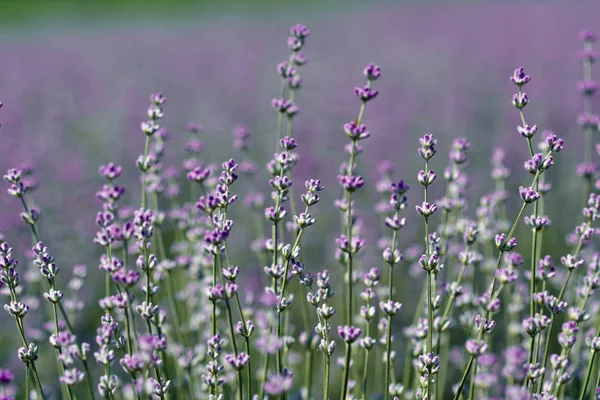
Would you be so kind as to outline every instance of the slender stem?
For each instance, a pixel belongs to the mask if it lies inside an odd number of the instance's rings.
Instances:
[[[146,173],[142,172],[141,176],[142,180],[141,185],[141,208],[145,210],[146,204]],[[148,156],[149,149],[150,143],[150,136],[146,135],[145,145],[144,150],[144,162]]]
[[[363,399],[367,400],[368,394],[368,378],[369,356],[369,350],[365,348],[365,354],[363,366],[363,374],[362,378],[363,382]],[[367,330],[366,337],[369,337],[369,326],[370,324],[368,320],[367,323]]]
[[[428,324],[427,347],[427,352],[432,354],[433,350],[433,320],[432,287],[432,272],[427,270],[427,280],[428,302]],[[431,374],[428,374],[427,392],[430,399],[432,396],[431,388],[432,386],[432,379]]]
[[[392,370],[391,361],[391,341],[392,325],[391,316],[388,315],[387,322],[388,323],[387,330],[386,353],[386,369],[385,388],[384,386],[385,394],[385,399],[388,400],[390,395],[389,390],[391,375],[391,368]],[[390,272],[394,269],[390,268]],[[407,359],[409,356],[407,353]],[[366,391],[365,393],[365,399],[366,397]]]
[[[231,308],[229,303],[229,299],[225,300],[226,305],[228,321],[232,345],[236,359],[238,355],[238,352],[235,337],[235,331],[233,323]],[[241,400],[243,399],[242,390],[242,373],[241,369],[236,369],[237,381],[238,388],[237,386],[238,399]]]
[[[330,381],[329,383],[330,377],[330,357],[327,355],[325,355],[325,366],[324,387],[324,400],[329,400],[329,391]]]
[[[477,369],[478,363],[477,365],[477,360],[475,360],[472,369],[471,374],[471,378],[469,394],[469,400],[474,399],[472,400],[476,399],[475,395],[476,389],[476,377]]]
[[[267,379],[269,360],[269,355],[265,353],[263,369],[263,374],[261,383],[261,387],[260,391],[259,400],[263,400],[264,396],[264,387],[266,383]]]
[[[28,400],[30,399],[30,391],[31,393],[30,384],[30,370],[28,365],[26,365],[25,384],[25,398]]]
[[[462,390],[466,381],[467,377],[468,376],[474,361],[475,357],[471,355],[467,366],[463,374],[460,382],[456,392],[453,398],[453,400],[458,400],[461,396]]]
[[[412,349],[412,344],[409,340],[407,343],[405,362],[403,370],[403,375],[402,384],[407,390],[410,385],[412,372],[413,370],[411,361]],[[427,290],[426,292],[425,288],[421,291],[421,295],[414,315],[413,320],[411,325],[416,325],[418,321],[421,317],[423,313],[425,305]]]
[[[433,352],[433,314],[432,291],[432,271],[428,270],[427,273],[427,320],[428,324],[427,335],[427,352],[428,354]],[[428,261],[430,257],[429,234],[429,230],[428,217],[424,215],[425,238],[424,236],[426,258]],[[432,379],[431,374],[428,374],[427,379],[427,394],[428,398],[432,398]],[[424,185],[424,202],[427,203],[428,199],[428,186]],[[428,161],[425,158],[425,174],[429,174]]]
[[[305,400],[311,400],[312,389],[313,369],[313,349],[308,345],[305,355],[305,383],[306,395]]]
[[[324,400],[329,400],[330,372],[330,363],[331,359],[329,355],[324,350],[324,364],[325,364],[324,368],[325,372],[324,379]],[[324,323],[325,341],[327,348],[329,344],[329,328],[328,323],[326,319],[324,319]]]
[[[344,376],[342,389],[341,400],[346,400],[347,395],[348,383],[350,366],[351,354],[352,347],[350,343],[346,343],[346,354],[344,372]]]
[[[212,300],[212,335],[216,337],[217,331],[217,319],[216,300]],[[213,287],[215,287],[217,283],[217,259],[218,255],[216,254],[214,255],[213,256],[213,270],[212,283]]]
[[[38,392],[42,399],[46,399],[41,383],[37,369],[34,362],[31,363],[31,367],[35,379],[34,380],[36,384]]]
[[[583,386],[581,390],[579,400],[584,400],[592,373],[594,362],[596,355],[596,351],[593,351],[588,364],[587,371]]]
[[[541,366],[543,371],[539,381],[538,388],[538,392],[541,390],[545,375],[545,368],[547,364],[549,354],[550,342],[552,332],[556,316],[553,316],[552,320],[550,323],[546,337],[544,352],[543,361]],[[558,297],[557,303],[561,302],[572,274],[573,270],[569,269],[566,277]]]

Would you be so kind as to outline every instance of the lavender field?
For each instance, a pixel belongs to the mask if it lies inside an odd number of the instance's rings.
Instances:
[[[264,1],[206,8],[179,1],[170,9],[138,6],[93,17],[70,3],[55,14],[49,6],[0,20],[0,126],[4,195],[0,196],[0,292],[4,294],[0,354],[0,399],[386,399],[600,399],[600,246],[599,108],[596,79],[600,5],[595,2],[491,2],[458,1],[274,4]]]

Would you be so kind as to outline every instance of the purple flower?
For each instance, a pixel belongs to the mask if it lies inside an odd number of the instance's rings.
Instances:
[[[501,252],[505,252],[513,250],[517,245],[517,241],[516,238],[512,237],[507,240],[506,234],[502,233],[501,234],[497,234],[495,237],[495,242],[496,246]]]
[[[548,149],[549,150],[556,153],[561,151],[564,147],[564,143],[563,139],[558,138],[555,134],[550,131],[544,131],[545,142]]]
[[[531,80],[530,76],[526,75],[523,67],[517,67],[519,68],[515,69],[513,74],[510,78],[510,81],[516,85],[520,87],[526,84]]]
[[[354,91],[356,95],[361,101],[366,102],[367,102],[373,99],[378,96],[378,91],[370,88],[369,86],[364,86],[366,87],[355,87]]]
[[[295,37],[302,40],[306,39],[310,34],[310,30],[304,25],[300,24],[294,24],[290,29],[290,34]]]
[[[597,40],[597,36],[595,32],[591,30],[588,29],[583,31],[579,33],[579,39],[583,41],[588,43],[592,43],[596,41]]]
[[[521,198],[524,203],[529,204],[534,202],[538,200],[540,196],[539,192],[534,191],[531,187],[526,187],[520,186],[519,189],[519,193]]]
[[[338,175],[338,181],[346,191],[350,192],[354,192],[359,189],[364,185],[364,181],[362,176],[347,175]]]
[[[251,357],[247,354],[242,352],[237,355],[237,356],[230,354],[226,354],[225,356],[225,360],[236,370],[241,370],[243,367],[247,365]]]
[[[480,357],[481,356],[487,351],[488,347],[484,340],[480,340],[470,339],[466,341],[465,347],[468,353],[476,357]]]
[[[523,109],[529,102],[528,96],[525,92],[521,92],[519,93],[513,94],[512,101],[513,106],[514,106],[518,109]]]
[[[518,126],[517,129],[520,134],[525,138],[531,139],[534,136],[538,129],[537,125],[532,125],[526,124],[523,126]]]
[[[437,207],[436,204],[431,204],[427,202],[423,202],[422,204],[415,207],[417,212],[426,218],[433,214],[437,211]]]
[[[101,165],[99,168],[99,174],[106,179],[110,181],[117,178],[121,175],[122,171],[122,167],[114,164],[112,162],[106,165]]]
[[[395,194],[402,195],[406,193],[410,188],[410,187],[405,181],[401,180],[397,182],[393,182],[391,185],[392,190]]]
[[[277,112],[282,113],[286,112],[288,108],[292,107],[292,102],[286,99],[281,98],[277,98],[272,100],[272,106]]]
[[[276,396],[288,391],[292,388],[294,382],[292,373],[285,373],[281,375],[271,375],[264,385],[264,389],[267,394],[274,396]]]
[[[196,183],[201,184],[207,179],[210,174],[210,169],[204,169],[201,167],[197,166],[191,171],[187,174],[187,179],[191,181]]]
[[[346,134],[351,140],[356,141],[366,139],[370,137],[370,133],[364,124],[357,125],[356,121],[352,121],[344,125],[344,130]]]
[[[368,64],[366,68],[364,70],[364,74],[366,78],[370,81],[372,81],[376,80],[380,77],[381,73],[381,70],[379,66],[372,64]]]
[[[5,385],[9,384],[13,381],[14,377],[12,373],[9,369],[0,369],[0,385]]]
[[[342,340],[343,340],[347,343],[350,344],[354,343],[360,336],[362,332],[361,328],[352,326],[338,326],[337,331],[338,329],[338,334]]]

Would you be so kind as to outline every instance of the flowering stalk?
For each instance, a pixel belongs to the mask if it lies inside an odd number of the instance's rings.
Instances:
[[[363,398],[367,399],[368,377],[369,354],[376,342],[376,340],[370,336],[370,325],[376,311],[374,306],[372,306],[371,302],[376,296],[375,290],[380,280],[379,272],[377,268],[373,268],[364,275],[364,283],[366,287],[365,291],[361,293],[361,297],[365,301],[365,305],[361,307],[360,314],[366,320],[365,336],[359,340],[359,346],[365,350],[365,354],[362,380],[363,378]]]
[[[392,318],[401,309],[402,305],[393,300],[394,266],[400,262],[403,258],[401,251],[397,247],[397,243],[398,231],[404,227],[406,223],[406,218],[400,218],[400,211],[406,207],[407,198],[403,195],[408,191],[409,187],[403,180],[391,184],[392,192],[390,200],[390,204],[394,210],[393,216],[385,219],[385,224],[392,232],[391,247],[387,247],[383,252],[383,259],[389,266],[388,291],[388,298],[386,302],[380,302],[380,308],[387,316],[386,356],[385,354],[386,372],[385,385],[384,387],[386,400],[389,399],[391,378],[391,373],[392,367],[391,363],[392,329]]]
[[[583,215],[587,221],[576,228],[579,239],[573,254],[569,254],[561,258],[561,262],[567,267],[567,275],[557,298],[548,295],[547,292],[543,292],[541,296],[536,296],[539,301],[543,301],[554,315],[564,311],[566,304],[563,300],[567,286],[574,271],[580,267],[584,261],[579,257],[585,243],[591,239],[595,230],[590,224],[599,218],[600,206],[600,197],[592,193],[589,197],[587,205],[583,210]],[[549,354],[549,345],[553,326],[556,318],[553,318],[549,326],[545,346],[543,360],[541,365],[544,370],[541,375],[538,391],[542,391],[542,385]],[[597,281],[596,275],[591,276],[586,277],[586,291],[575,315],[581,316],[588,298]],[[564,351],[567,358],[570,351],[570,348]],[[554,385],[555,377],[553,377],[552,388]]]
[[[18,350],[19,359],[26,364],[26,373],[29,374],[30,368],[33,373],[34,383],[41,399],[46,399],[41,383],[35,363],[38,358],[39,347],[33,343],[27,341],[25,334],[23,323],[23,319],[30,307],[18,300],[16,288],[19,286],[20,281],[18,272],[16,272],[16,267],[19,262],[12,257],[12,249],[5,241],[0,246],[0,287],[6,285],[9,290],[10,303],[4,305],[4,309],[14,317],[21,340],[22,346]],[[13,184],[19,186],[19,181]],[[25,395],[29,398],[29,391]]]
[[[298,228],[296,236],[293,245],[287,245],[282,248],[282,253],[285,263],[281,288],[279,295],[280,300],[285,301],[285,291],[288,279],[287,278],[291,263],[293,267],[292,273],[296,275],[300,275],[304,268],[302,264],[297,261],[300,255],[300,249],[299,245],[304,229],[314,224],[316,221],[309,212],[310,207],[316,204],[319,200],[318,192],[324,189],[319,180],[311,179],[305,182],[307,192],[302,195],[302,200],[305,205],[305,211],[299,215],[294,215],[293,219]],[[281,320],[281,313],[288,308],[279,306],[278,309],[278,317],[277,334],[279,339],[282,340],[283,336]],[[286,143],[286,150],[291,150],[296,146],[292,138]],[[279,360],[279,365],[281,365],[281,348],[277,356]],[[285,142],[284,138],[281,142]]]
[[[144,153],[137,158],[137,165],[141,172],[141,182],[142,186],[141,199],[141,208],[146,208],[146,184],[146,174],[155,163],[156,162],[155,158],[150,156],[149,152],[150,148],[150,139],[159,129],[157,121],[164,117],[164,113],[161,107],[167,99],[160,92],[152,95],[150,98],[152,103],[148,109],[147,113],[149,120],[141,123],[141,129],[145,134],[145,140]]]
[[[52,316],[54,323],[55,331],[55,335],[59,335],[59,327],[58,312],[60,312],[65,322],[67,329],[73,340],[69,343],[63,344],[66,346],[74,345],[75,352],[74,356],[82,360],[85,373],[75,369],[67,371],[64,370],[65,363],[59,360],[59,364],[62,365],[63,373],[61,379],[67,387],[68,396],[72,396],[71,386],[82,381],[85,378],[87,389],[91,399],[95,398],[92,387],[91,378],[87,363],[87,350],[90,346],[86,343],[78,344],[74,344],[75,340],[74,331],[67,314],[61,302],[64,295],[61,291],[56,288],[54,279],[59,270],[54,262],[54,258],[47,254],[47,250],[39,239],[38,232],[36,226],[40,213],[37,208],[29,208],[26,197],[29,187],[22,181],[22,170],[10,169],[4,177],[4,180],[11,184],[8,193],[20,199],[24,211],[20,215],[23,221],[29,225],[35,242],[33,250],[37,257],[35,264],[40,268],[40,272],[47,278],[49,291],[44,293],[44,297],[52,304]],[[62,350],[61,349],[62,345],[55,346],[59,353],[59,359],[61,359]],[[71,366],[75,361],[71,359],[68,365]],[[35,373],[35,365],[32,364],[31,368]],[[69,377],[65,372],[69,373]]]
[[[523,204],[508,234],[503,233],[496,235],[495,242],[499,252],[495,275],[489,292],[486,292],[482,303],[486,309],[483,321],[489,320],[491,313],[499,308],[500,303],[498,298],[504,285],[501,282],[504,275],[499,273],[502,264],[503,254],[515,248],[517,244],[516,240],[513,236],[527,206],[528,205],[538,200],[540,196],[539,192],[532,189],[538,181],[541,174],[553,164],[553,160],[552,153],[561,151],[563,148],[563,140],[556,137],[556,135],[550,135],[545,139],[546,143],[547,153],[538,157],[532,157],[531,163],[536,169],[534,177],[531,186],[526,188],[521,186],[519,192]],[[464,373],[455,396],[456,400],[460,395],[466,379],[476,357],[476,353],[471,355],[470,360]],[[526,93],[518,94],[513,97],[513,104],[522,108],[528,102]],[[480,328],[477,341],[479,348],[484,332]],[[528,169],[529,161],[525,164]],[[497,287],[499,280],[501,284]]]
[[[346,344],[345,364],[344,369],[344,376],[342,384],[342,390],[340,399],[343,400],[347,399],[347,394],[349,375],[351,356],[352,344],[360,337],[361,333],[361,328],[357,327],[347,326],[338,326],[338,333],[340,337]]]
[[[429,161],[436,153],[435,146],[437,142],[433,135],[427,134],[419,139],[421,146],[418,150],[419,155],[425,160],[425,170],[421,170],[418,174],[418,181],[424,188],[424,200],[421,205],[416,206],[416,211],[424,218],[425,232],[425,252],[419,260],[420,265],[427,273],[427,319],[428,325],[426,351],[428,359],[434,359],[433,346],[433,276],[439,264],[439,254],[436,248],[432,254],[430,247],[429,226],[429,217],[437,211],[437,207],[435,203],[428,203],[428,186],[433,183],[436,177],[435,172],[429,169]],[[426,374],[427,382],[426,388],[428,397],[433,397],[432,388],[432,378],[431,374]]]
[[[584,400],[592,374],[595,359],[597,354],[600,349],[600,321],[596,327],[594,336],[586,338],[586,343],[590,348],[590,353],[591,353],[587,368],[586,374],[583,385],[581,389],[579,400]]]
[[[448,252],[451,240],[457,230],[453,226],[465,204],[465,199],[461,197],[464,191],[461,187],[467,178],[461,168],[468,160],[467,152],[470,148],[470,142],[465,138],[457,138],[453,142],[449,156],[451,165],[444,170],[444,178],[447,182],[445,197],[438,203],[442,208],[442,221],[440,227],[440,266],[434,276],[437,280],[439,273],[449,258]],[[435,327],[437,335],[437,339],[434,352],[440,355],[443,364],[447,364],[447,359],[441,352],[441,345],[443,333],[448,327],[447,321],[455,298],[461,294],[462,288],[460,284],[466,269],[466,264],[461,261],[462,267],[457,282],[448,289],[450,297],[440,321]],[[436,398],[438,398],[440,386],[444,384],[446,368],[441,368],[441,377],[435,381]],[[467,224],[465,236],[469,230],[469,238],[475,239],[477,232],[473,232],[473,227]],[[465,253],[469,251],[468,244]],[[464,261],[469,260],[468,255]]]
[[[553,162],[552,156],[545,158],[542,153],[534,154],[533,152],[532,139],[537,131],[537,125],[530,125],[525,122],[525,118],[523,110],[528,103],[528,95],[521,90],[531,79],[529,75],[525,75],[523,67],[519,67],[514,71],[513,75],[510,79],[518,88],[518,93],[513,96],[513,104],[519,112],[522,125],[517,128],[518,131],[527,141],[531,159],[525,162],[525,169],[532,174],[539,174],[551,166]],[[534,215],[525,218],[525,224],[532,230],[532,245],[530,261],[530,318],[534,319],[536,311],[535,303],[533,296],[536,290],[536,271],[538,251],[538,242],[544,229],[549,223],[548,218],[539,215],[541,201],[534,202]],[[537,361],[537,353],[535,346],[536,334],[531,337],[531,342],[529,358],[529,364],[535,365]],[[539,192],[539,179],[532,187],[534,191]],[[530,380],[526,380],[527,385]]]
[[[232,311],[229,300],[235,295],[238,308],[242,319],[244,319],[235,281],[235,277],[237,277],[237,271],[234,270],[233,274],[229,274],[232,267],[230,262],[228,249],[226,240],[233,225],[233,221],[227,218],[228,206],[234,202],[238,196],[231,194],[229,190],[231,185],[239,178],[235,172],[238,166],[232,158],[221,165],[223,169],[217,187],[217,196],[220,200],[221,214],[217,217],[213,217],[212,222],[213,230],[222,232],[223,238],[223,245],[226,255],[227,269],[221,268],[221,250],[217,256],[218,267],[221,272],[221,277],[230,281],[225,284],[225,302],[232,346],[234,351],[234,357],[230,358],[230,362],[236,371],[238,382],[237,393],[240,400],[243,398],[242,383],[242,374],[241,370],[245,365],[249,363],[250,358],[249,354],[238,353],[233,322]],[[247,385],[251,385],[249,377]],[[247,324],[243,321],[244,326]],[[247,348],[249,351],[249,344]]]
[[[345,192],[344,206],[346,214],[346,235],[342,235],[337,239],[337,243],[340,250],[346,254],[348,283],[346,325],[353,326],[353,256],[363,247],[364,243],[359,237],[353,238],[352,203],[352,193],[361,188],[365,184],[361,175],[353,175],[356,167],[356,157],[361,150],[358,146],[358,141],[368,138],[370,133],[362,122],[366,105],[367,102],[377,97],[378,91],[371,89],[372,82],[378,79],[381,73],[379,67],[370,63],[364,70],[364,74],[367,79],[367,85],[361,88],[357,86],[354,90],[355,94],[361,101],[361,105],[357,119],[344,125],[344,131],[351,141],[348,148],[349,154],[349,159],[346,170],[344,175],[338,175],[338,180]]]
[[[278,64],[277,69],[281,78],[281,98],[286,100],[290,103],[285,112],[280,114],[278,118],[283,117],[283,113],[287,118],[287,137],[292,137],[293,133],[293,120],[300,110],[295,101],[295,97],[296,91],[300,89],[302,85],[302,79],[297,70],[301,66],[308,62],[307,58],[301,50],[304,46],[306,40],[310,33],[307,27],[300,24],[296,24],[290,28],[290,35],[288,38],[288,48],[292,51],[288,59]],[[297,212],[293,186],[290,190],[290,205],[292,214],[295,216]],[[279,132],[277,137],[278,141],[281,137],[280,124],[281,120],[279,118],[278,127]],[[293,178],[291,169],[290,171],[290,179]],[[286,87],[287,89],[287,97],[286,94]]]
[[[577,171],[584,179],[584,200],[587,199],[592,189],[592,181],[597,171],[597,167],[592,158],[593,152],[593,134],[599,130],[598,124],[600,120],[597,115],[593,114],[593,107],[592,100],[597,90],[597,84],[592,78],[592,65],[596,60],[596,56],[593,50],[593,44],[597,38],[596,34],[591,31],[587,30],[580,33],[580,38],[584,44],[584,49],[580,54],[583,70],[583,80],[578,83],[578,87],[583,96],[583,113],[578,116],[578,121],[583,130],[585,135],[584,148],[584,160],[583,164],[578,165]]]
[[[318,318],[318,323],[314,330],[320,338],[318,349],[323,353],[324,374],[323,383],[323,396],[324,400],[329,400],[330,381],[329,383],[330,373],[331,357],[335,351],[336,345],[335,341],[329,339],[330,329],[329,320],[336,312],[334,308],[328,304],[328,300],[334,295],[330,283],[330,276],[327,269],[317,274],[317,284],[318,288],[316,292],[312,291],[313,278],[311,274],[307,272],[300,272],[301,284],[308,289],[307,300],[316,310]]]

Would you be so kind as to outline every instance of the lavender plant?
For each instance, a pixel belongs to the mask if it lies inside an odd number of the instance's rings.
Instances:
[[[550,190],[555,156],[564,149],[564,140],[527,122],[525,110],[530,101],[524,89],[531,79],[520,66],[509,79],[517,88],[511,102],[519,114],[518,135],[524,138],[528,155],[522,166],[530,176],[514,191],[509,176],[514,167],[504,150],[496,148],[491,158],[493,191],[482,195],[471,211],[469,164],[471,144],[464,136],[451,141],[443,197],[435,199],[436,174],[432,167],[443,141],[428,133],[420,137],[417,153],[425,163],[415,179],[424,191],[414,209],[423,220],[422,231],[403,216],[410,184],[396,178],[393,162],[380,162],[375,209],[381,220],[383,238],[375,241],[383,271],[371,265],[369,216],[360,210],[371,199],[366,171],[359,162],[363,141],[372,135],[363,122],[367,103],[379,95],[372,85],[381,78],[381,67],[369,63],[363,71],[366,85],[353,89],[361,104],[356,118],[343,126],[348,160],[341,164],[337,178],[343,194],[334,204],[341,213],[340,235],[336,239],[333,253],[341,268],[331,267],[328,252],[313,250],[316,235],[327,232],[323,181],[307,177],[298,204],[293,184],[303,171],[292,169],[301,162],[302,140],[292,137],[299,108],[294,102],[302,81],[297,69],[308,61],[302,52],[310,31],[300,24],[292,26],[287,42],[291,55],[276,67],[281,79],[281,95],[271,101],[276,113],[276,152],[267,164],[268,180],[252,162],[250,130],[240,125],[234,129],[233,146],[243,161],[230,158],[219,164],[203,155],[202,127],[191,123],[180,166],[168,165],[169,132],[161,126],[166,98],[160,93],[151,96],[146,121],[142,122],[143,152],[136,161],[142,196],[132,199],[121,180],[128,167],[109,162],[98,169],[104,183],[95,195],[102,205],[95,218],[97,230],[92,240],[101,251],[96,274],[77,264],[66,279],[63,265],[48,248],[41,240],[44,221],[31,196],[30,170],[11,167],[4,176],[9,194],[20,200],[21,217],[32,237],[26,255],[39,278],[23,280],[13,250],[2,235],[0,247],[0,289],[6,297],[4,308],[17,325],[17,356],[25,365],[24,371],[0,369],[0,399],[28,398],[109,399],[332,399],[479,399],[496,398],[541,400],[597,397],[600,392],[600,326],[595,291],[600,285],[600,253],[596,247],[600,199],[593,149],[600,151],[593,138],[599,127],[590,102],[597,86],[591,76],[593,32],[582,33],[584,80],[578,85],[584,97],[584,113],[578,118],[585,135],[584,164],[579,166],[584,204],[573,232],[567,234],[568,253],[548,244],[550,220],[543,204],[557,201]],[[85,343],[86,328],[84,295],[97,301],[101,313],[93,313],[96,345]],[[273,204],[266,207],[257,179],[268,183]],[[519,229],[522,220],[531,233],[529,243]],[[514,212],[510,193],[520,205],[513,221],[507,217]],[[266,276],[257,287],[257,261]],[[249,187],[240,211],[237,196]],[[47,340],[55,350],[46,353],[40,344]],[[42,321],[43,330],[35,329],[32,317]],[[413,289],[419,279],[425,283],[420,293]],[[338,360],[333,357],[338,346],[344,353]],[[403,308],[415,308],[413,316],[406,316]],[[92,350],[96,369],[87,363]],[[47,300],[40,308],[35,297]]]

